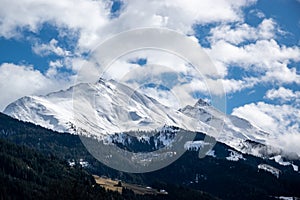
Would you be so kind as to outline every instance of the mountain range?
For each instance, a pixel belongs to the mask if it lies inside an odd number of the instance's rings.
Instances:
[[[295,171],[298,171],[298,166],[293,164],[293,160],[299,160],[299,156],[295,153],[288,152],[278,147],[271,145],[267,142],[277,136],[273,133],[267,133],[245,119],[232,115],[227,115],[221,112],[200,98],[194,105],[188,105],[178,110],[173,109],[162,104],[157,100],[135,90],[121,83],[111,80],[101,79],[95,83],[81,83],[67,89],[56,92],[43,96],[28,96],[21,98],[10,104],[5,108],[4,113],[20,120],[33,123],[60,132],[66,132],[79,135],[96,138],[100,140],[112,141],[111,138],[121,138],[115,136],[134,131],[144,132],[144,135],[139,134],[135,135],[140,139],[143,138],[147,143],[149,136],[145,132],[161,131],[167,127],[173,129],[180,129],[194,133],[199,132],[210,136],[241,153],[274,160],[283,165],[292,165]],[[197,148],[202,148],[202,144],[197,141],[187,141],[184,147],[193,146]],[[174,137],[168,139],[170,144]],[[164,146],[168,145],[167,141]]]

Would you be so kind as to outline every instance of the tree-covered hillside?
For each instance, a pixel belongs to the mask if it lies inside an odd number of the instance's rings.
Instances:
[[[0,183],[1,181],[0,196],[1,199],[122,199],[120,195],[114,192],[108,192],[96,184],[94,178],[86,172],[78,165],[71,167],[64,161],[52,156],[46,156],[26,147],[13,144],[0,139]]]
[[[85,148],[78,136],[65,133],[64,134],[45,129],[39,126],[19,121],[9,117],[0,113],[0,137],[6,140],[19,145],[23,145],[43,156],[42,163],[46,163],[51,161],[51,159],[59,159],[56,173],[60,171],[67,172],[71,175],[73,174],[67,170],[78,170],[69,167],[68,162],[73,161],[79,166],[80,158],[89,163],[84,169],[90,174],[104,175],[112,178],[116,178],[126,182],[151,186],[154,188],[163,188],[168,190],[169,194],[166,198],[173,199],[178,195],[178,199],[197,199],[196,196],[200,199],[213,198],[202,191],[207,192],[222,199],[232,200],[237,199],[276,199],[275,196],[289,196],[300,197],[300,173],[294,172],[291,166],[281,166],[273,161],[263,159],[248,155],[243,155],[245,158],[235,162],[227,160],[226,158],[232,149],[224,144],[218,143],[214,146],[215,157],[208,156],[203,159],[198,159],[198,152],[194,151],[188,151],[175,162],[163,169],[153,172],[141,174],[131,174],[118,171],[110,168],[106,166],[92,157]],[[279,178],[268,172],[258,170],[257,166],[262,163],[269,164],[277,168],[281,171]],[[35,166],[39,167],[39,161],[34,157]],[[57,175],[59,179],[58,183],[61,183],[61,176]],[[295,161],[295,165],[300,165],[299,161]],[[66,180],[74,180],[74,176]],[[131,196],[130,192],[126,194]],[[85,174],[87,172],[79,172]],[[86,181],[90,181],[89,177]]]
[[[124,188],[122,194],[112,191],[108,191],[96,184],[92,174],[88,172],[78,163],[71,167],[67,160],[62,158],[69,158],[89,156],[83,147],[78,137],[67,134],[62,134],[53,132],[32,124],[18,121],[0,113],[0,130],[1,134],[0,145],[0,199],[81,199],[140,200],[160,200],[187,199],[212,200],[217,199],[206,193],[197,190],[167,185],[170,190],[169,195],[139,195],[135,194],[130,190]],[[115,171],[109,168],[107,173]],[[10,142],[13,141],[18,144]]]

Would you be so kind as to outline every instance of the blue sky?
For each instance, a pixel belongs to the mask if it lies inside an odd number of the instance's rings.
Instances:
[[[23,96],[30,95],[40,95],[61,89],[65,89],[74,84],[78,71],[86,60],[88,54],[101,42],[120,32],[143,27],[159,27],[168,28],[188,36],[199,43],[215,65],[219,72],[218,81],[222,81],[226,91],[227,101],[227,113],[246,118],[261,128],[268,131],[289,132],[291,138],[300,134],[300,89],[300,1],[294,0],[242,0],[232,1],[222,0],[214,1],[206,0],[202,1],[194,0],[185,1],[155,0],[151,1],[137,0],[112,1],[108,0],[99,1],[85,0],[64,0],[57,2],[48,0],[38,1],[32,0],[24,2],[15,0],[0,0],[1,4],[0,13],[0,90],[1,94],[0,109],[3,110],[7,104]],[[173,59],[159,57],[157,54],[142,53],[135,57],[117,62],[116,71],[131,65],[142,67],[152,60],[158,62],[163,59],[165,65],[177,66]],[[212,89],[212,93],[221,93]],[[191,79],[190,84],[197,84]],[[194,97],[202,96],[194,93]]]

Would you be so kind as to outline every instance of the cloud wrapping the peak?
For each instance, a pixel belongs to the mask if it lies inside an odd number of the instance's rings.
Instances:
[[[300,118],[299,120],[300,112],[300,108],[295,107],[287,104],[279,105],[268,104],[263,102],[258,102],[244,105],[233,110],[232,114],[248,120],[253,124],[258,126],[263,130],[271,134],[267,142],[272,145],[282,148],[289,151],[298,153],[300,156],[300,148],[299,144],[300,140]]]

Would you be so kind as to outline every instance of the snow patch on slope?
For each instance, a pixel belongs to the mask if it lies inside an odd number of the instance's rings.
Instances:
[[[259,171],[260,169],[265,171],[268,172],[269,172],[278,178],[279,178],[279,176],[281,172],[280,170],[270,165],[264,164],[259,164],[258,167]]]
[[[233,150],[229,149],[228,152],[229,150],[230,154],[228,157],[225,158],[230,161],[234,161],[245,160],[245,159],[242,154],[239,153]]]
[[[293,164],[292,163],[288,161],[284,161],[281,155],[277,155],[275,156],[270,158],[270,159],[275,161],[277,163],[283,166],[287,166],[291,165],[292,166],[294,171],[298,172],[298,166]]]
[[[188,141],[184,144],[184,148],[187,150],[193,151],[197,151],[201,149],[206,145],[210,145],[209,144],[203,141]]]

